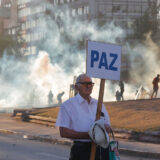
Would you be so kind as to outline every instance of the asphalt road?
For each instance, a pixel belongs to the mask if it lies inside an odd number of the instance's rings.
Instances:
[[[51,144],[51,143],[42,142],[31,140],[26,139],[23,137],[15,135],[12,135],[0,134],[0,160],[44,160],[68,160],[70,147],[66,145]],[[121,160],[153,160],[155,159],[150,159],[139,157],[135,157],[131,156],[121,155]]]

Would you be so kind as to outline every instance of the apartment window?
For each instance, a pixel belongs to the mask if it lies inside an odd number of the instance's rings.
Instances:
[[[28,3],[32,0],[18,0],[18,5],[24,4],[27,3]]]
[[[18,9],[25,8],[25,4],[20,4],[22,5],[18,5]]]
[[[9,29],[8,32],[8,34],[11,34],[11,29]]]
[[[15,28],[12,29],[12,34],[14,35],[16,32]]]
[[[63,4],[64,2],[64,0],[60,0],[60,4]]]
[[[113,5],[112,11],[115,13],[119,12],[120,10],[120,5]]]
[[[83,13],[83,12],[82,8],[78,8],[78,15],[82,15]]]
[[[58,5],[59,4],[59,0],[55,0],[55,4]]]
[[[144,13],[148,8],[148,6],[147,5],[143,5],[142,8],[142,13]]]
[[[141,11],[141,5],[131,4],[130,5],[129,3],[128,8],[129,13],[141,13],[142,9]]]
[[[121,5],[121,10],[120,8],[121,12],[122,13],[127,13],[128,12],[127,9],[127,5]]]
[[[21,24],[22,30],[25,30],[25,23],[23,23]]]
[[[27,16],[31,14],[31,9],[29,8],[23,8],[25,9],[21,9],[18,14],[19,17],[23,17]]]
[[[72,9],[72,16],[76,16],[76,9]]]
[[[7,3],[3,5],[5,8],[11,8],[11,3]]]
[[[28,34],[26,36],[26,42],[30,42],[31,40],[31,36],[32,35]]]
[[[29,29],[30,27],[30,21],[27,21],[26,24],[26,29]]]
[[[89,14],[89,7],[88,6],[84,6],[84,14],[87,15]]]
[[[22,39],[26,40],[26,34],[22,34]]]
[[[31,46],[31,54],[36,54],[36,47],[35,46]]]

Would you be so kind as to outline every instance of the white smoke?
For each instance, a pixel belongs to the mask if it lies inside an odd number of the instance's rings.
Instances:
[[[81,73],[85,73],[86,67],[86,54],[85,45],[87,39],[109,43],[117,43],[117,40],[123,39],[126,35],[123,29],[113,23],[106,23],[103,27],[99,28],[94,22],[82,21],[77,18],[72,18],[66,15],[65,14],[61,19],[58,26],[56,21],[49,17],[45,18],[49,21],[43,22],[43,31],[46,33],[47,37],[43,43],[41,50],[37,56],[29,56],[28,59],[21,61],[12,56],[8,56],[4,55],[0,60],[0,86],[1,90],[0,97],[0,107],[15,107],[19,106],[23,107],[42,106],[47,106],[48,94],[51,89],[54,95],[53,99],[53,103],[57,103],[57,94],[64,91],[63,101],[69,98],[69,94],[70,86],[73,82],[73,77]],[[152,87],[151,82],[154,76],[158,73],[160,68],[158,59],[159,47],[154,44],[148,37],[145,44],[138,44],[133,48],[124,44],[121,45],[127,47],[127,51],[130,56],[131,70],[130,74],[132,78],[132,82],[126,82],[124,96],[125,99],[134,99],[136,90],[142,85],[151,91]],[[107,80],[106,81],[104,96],[104,101],[115,101],[115,93],[119,88],[118,83]],[[95,87],[94,87],[92,96],[97,99],[99,92],[99,79],[93,79],[96,83]],[[48,51],[43,51],[44,48]]]

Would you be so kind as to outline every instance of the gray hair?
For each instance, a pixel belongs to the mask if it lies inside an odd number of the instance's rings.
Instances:
[[[81,83],[81,81],[84,77],[88,77],[91,78],[86,74],[81,74],[77,77],[76,82],[77,85],[80,81]]]

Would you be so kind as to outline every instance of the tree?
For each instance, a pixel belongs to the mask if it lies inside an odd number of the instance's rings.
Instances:
[[[19,32],[18,32],[14,35],[8,35],[1,33],[0,36],[0,57],[3,56],[5,50],[7,51],[6,53],[10,55],[20,56],[21,54],[21,47],[24,42],[24,41],[21,37]]]
[[[149,33],[150,31],[151,33],[151,37],[154,37],[157,33],[158,31],[159,33],[158,22],[157,16],[160,6],[157,6],[157,1],[152,2],[149,0],[148,1],[148,6],[149,6],[147,10],[145,11],[144,15],[141,16],[134,21],[133,25],[133,29],[134,33],[133,33],[132,37],[141,41],[145,39],[145,34]]]

